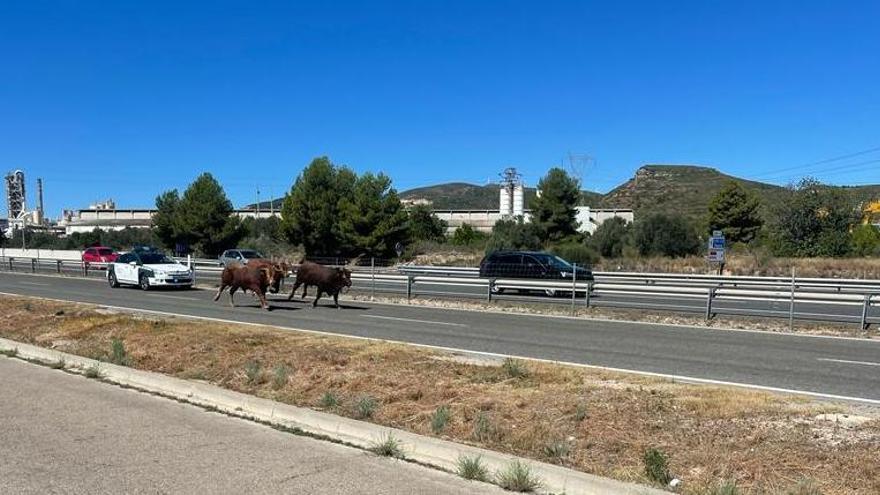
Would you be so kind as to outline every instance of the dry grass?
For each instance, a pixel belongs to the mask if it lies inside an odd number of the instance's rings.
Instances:
[[[89,357],[107,359],[115,338],[123,342],[130,366],[185,378],[206,380],[223,387],[305,407],[317,407],[329,390],[339,398],[335,413],[353,416],[364,413],[357,406],[366,396],[376,400],[369,421],[432,436],[432,418],[439,407],[446,406],[450,414],[441,435],[449,439],[564,465],[595,474],[647,484],[644,453],[655,448],[668,456],[670,474],[684,480],[682,493],[702,494],[732,479],[742,493],[784,493],[809,478],[826,494],[880,494],[880,419],[848,426],[815,418],[820,413],[841,411],[839,407],[738,389],[678,384],[650,378],[530,362],[527,375],[513,378],[499,365],[480,365],[458,361],[438,352],[405,346],[244,326],[140,317],[97,310],[89,306],[0,297],[3,309],[0,336]],[[557,447],[548,448],[548,442],[565,440],[568,447],[563,460]],[[256,380],[247,363],[259,363],[266,376]],[[285,365],[286,380],[271,379],[271,371]],[[485,421],[485,434],[475,441],[475,421]]]

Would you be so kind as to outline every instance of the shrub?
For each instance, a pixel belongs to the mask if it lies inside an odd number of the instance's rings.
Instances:
[[[125,349],[122,339],[114,338],[111,343],[111,349],[110,362],[117,365],[128,366],[130,362],[130,360]]]
[[[391,457],[401,459],[405,457],[399,441],[390,433],[384,439],[374,445],[370,450],[375,454],[387,457]]]
[[[336,409],[339,405],[339,397],[335,392],[331,391],[327,391],[322,396],[319,403],[321,407],[328,409]]]
[[[64,369],[66,365],[65,360],[62,358],[57,361],[50,364],[49,367],[52,369]]]
[[[569,242],[556,245],[551,250],[552,253],[562,258],[571,263],[581,266],[591,266],[597,262],[599,258],[597,252],[591,247],[579,242]]]
[[[641,255],[661,255],[675,257],[681,257],[699,252],[700,242],[693,229],[682,216],[670,216],[663,214],[653,214],[635,223],[634,239],[636,247]]]
[[[275,366],[273,372],[272,385],[275,390],[280,389],[284,387],[288,382],[289,378],[290,370],[285,364],[279,364]]]
[[[474,421],[473,428],[473,438],[480,442],[486,442],[492,439],[494,435],[494,430],[489,417],[485,412],[480,411]]]
[[[577,404],[574,417],[577,422],[581,422],[585,420],[588,416],[588,412],[587,405],[582,402]]]
[[[245,363],[245,370],[246,380],[248,384],[255,385],[260,383],[262,379],[262,366],[258,361],[252,360]]]
[[[643,460],[645,468],[645,472],[648,479],[664,486],[668,485],[672,478],[668,466],[668,460],[666,455],[661,451],[657,449],[651,448],[644,453]]]
[[[378,407],[378,403],[376,399],[368,395],[360,398],[355,406],[355,417],[358,419],[363,419],[372,418]]]
[[[472,228],[473,227],[465,222],[455,229],[450,239],[450,244],[457,246],[469,246],[474,244],[485,237],[482,233],[478,232]]]
[[[880,256],[880,229],[872,225],[869,224],[865,225],[861,225],[852,230],[852,250],[854,255],[863,257],[872,256]]]
[[[457,460],[457,467],[456,471],[459,476],[467,480],[488,481],[489,474],[487,469],[483,463],[480,455],[471,457],[462,455]]]
[[[542,484],[539,478],[531,473],[531,469],[528,465],[518,460],[514,460],[503,470],[496,473],[496,481],[499,486],[507,490],[517,492],[532,492],[538,489]]]
[[[91,379],[97,379],[101,377],[100,369],[97,364],[95,364],[85,369],[84,376]],[[62,365],[63,368],[63,361],[61,361]]]
[[[631,242],[632,234],[632,225],[628,223],[622,218],[618,217],[614,217],[605,221],[600,224],[588,240],[588,244],[598,251],[598,254],[607,258],[618,258],[623,255],[624,247]]]
[[[546,457],[555,462],[563,462],[568,456],[572,447],[566,440],[554,440],[544,446],[543,450]]]
[[[431,420],[431,425],[432,431],[436,434],[442,433],[451,418],[451,413],[449,408],[446,404],[438,407],[432,415]]]
[[[448,224],[443,220],[437,217],[427,205],[415,205],[409,212],[409,229],[413,240],[443,242]]]
[[[522,217],[519,217],[515,220],[500,220],[494,225],[491,237],[489,238],[486,249],[487,253],[502,250],[538,250],[542,248],[542,242],[539,234],[539,230],[533,223],[525,223]]]
[[[526,377],[529,375],[529,371],[525,363],[521,360],[506,357],[502,364],[502,369],[504,370],[508,377],[516,379]]]
[[[18,354],[18,350],[17,348],[13,348],[11,349],[6,349],[0,350],[0,355],[3,355],[7,357],[13,358],[17,356]]]

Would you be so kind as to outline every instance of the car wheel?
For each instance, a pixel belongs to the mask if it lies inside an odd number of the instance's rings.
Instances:
[[[492,294],[499,295],[503,294],[505,290],[504,288],[500,288],[493,284],[491,288],[491,290]]]
[[[557,295],[557,291],[553,289],[545,289],[544,292],[545,295],[549,297],[554,297]]]
[[[110,287],[113,288],[118,288],[119,286],[118,280],[113,272],[109,272],[108,275],[108,282]]]
[[[139,286],[142,290],[146,291],[150,290],[150,286],[149,281],[147,276],[142,274],[140,277],[139,282]]]

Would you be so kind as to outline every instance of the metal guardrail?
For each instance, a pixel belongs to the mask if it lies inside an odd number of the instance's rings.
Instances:
[[[499,299],[536,301],[570,305],[573,314],[577,308],[598,305],[632,308],[655,307],[674,310],[704,311],[707,321],[717,314],[788,317],[789,321],[818,318],[795,311],[799,305],[823,306],[837,309],[839,313],[822,315],[837,321],[859,323],[861,330],[880,321],[880,316],[873,314],[873,310],[880,305],[880,281],[836,279],[753,277],[732,277],[678,274],[644,274],[605,272],[594,272],[595,281],[480,278],[476,268],[434,267],[403,265],[390,272],[383,267],[368,267],[351,273],[354,289],[374,294],[378,292],[405,294],[408,299],[421,296],[481,299],[491,302]],[[107,264],[58,259],[0,257],[0,270],[65,273],[86,276],[103,275]],[[223,268],[212,260],[180,259],[193,267],[197,278],[216,279]],[[769,305],[771,309],[719,308],[719,302],[747,302]],[[533,292],[558,296],[537,298],[528,296]],[[655,300],[674,301],[664,306],[656,304]],[[845,314],[839,310],[856,311],[852,314]],[[511,290],[521,294],[509,296]]]

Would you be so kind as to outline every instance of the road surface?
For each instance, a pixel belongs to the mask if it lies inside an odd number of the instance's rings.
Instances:
[[[622,322],[455,310],[399,305],[382,305],[353,301],[340,311],[327,306],[313,308],[304,302],[273,300],[274,311],[259,310],[256,301],[249,296],[238,295],[238,302],[244,307],[230,308],[225,297],[216,303],[212,301],[213,292],[204,290],[143,292],[133,288],[112,289],[102,280],[39,276],[2,272],[0,276],[0,292],[35,296],[200,317],[265,324],[346,335],[375,338],[476,352],[509,355],[675,376],[681,379],[709,380],[851,398],[880,405],[880,340],[834,338]]]
[[[486,494],[503,492],[490,485],[465,481],[455,476],[406,462],[383,458],[352,448],[287,433],[176,402],[0,356],[0,381],[4,393],[0,412],[0,494],[32,494],[62,493],[69,494],[167,493],[212,494],[231,493],[388,494]]]

